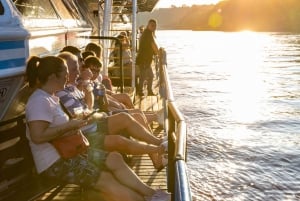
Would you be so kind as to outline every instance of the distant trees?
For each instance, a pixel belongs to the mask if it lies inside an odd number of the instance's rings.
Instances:
[[[226,0],[214,5],[194,5],[191,7],[183,7],[179,8],[175,7],[169,8],[164,8],[156,10],[151,13],[143,14],[139,15],[142,19],[152,17],[158,19],[159,28],[164,29],[188,29],[211,30],[236,31],[239,30],[248,29],[256,31],[285,31],[296,32],[300,31],[300,0]]]

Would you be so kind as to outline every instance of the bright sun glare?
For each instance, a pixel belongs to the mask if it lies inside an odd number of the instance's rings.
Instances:
[[[177,6],[178,7],[185,5],[189,6],[199,4],[197,5],[204,4],[215,4],[219,2],[221,0],[160,0],[157,5],[156,7],[158,8],[162,8],[171,7],[173,5]]]

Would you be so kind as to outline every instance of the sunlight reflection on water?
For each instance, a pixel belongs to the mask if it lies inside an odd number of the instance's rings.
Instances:
[[[211,200],[226,200],[230,201],[251,200],[300,200],[300,100],[300,68],[299,63],[300,35],[269,33],[239,32],[241,33],[225,32],[164,31],[158,31],[157,36],[160,45],[167,49],[168,57],[168,66],[171,80],[177,104],[186,117],[189,126],[188,147],[188,165],[194,201]]]

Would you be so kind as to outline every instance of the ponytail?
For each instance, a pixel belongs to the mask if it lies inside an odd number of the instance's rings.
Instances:
[[[26,72],[27,80],[29,83],[29,87],[33,88],[36,87],[38,80],[38,69],[40,61],[40,58],[36,56],[33,56],[28,60],[27,65]]]

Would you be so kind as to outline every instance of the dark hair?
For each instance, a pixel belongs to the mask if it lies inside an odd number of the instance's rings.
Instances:
[[[84,60],[85,66],[86,68],[90,68],[91,65],[95,65],[97,68],[101,68],[102,66],[102,64],[98,57],[94,56],[89,56]]]
[[[82,56],[84,60],[89,56],[96,56],[95,52],[91,51],[84,51],[82,54]]]
[[[27,62],[26,72],[26,76],[27,80],[29,83],[29,87],[33,87],[32,88],[36,87],[38,83],[44,85],[47,81],[49,76],[53,74],[54,74],[59,77],[59,73],[63,71],[64,60],[60,58],[53,56],[48,56],[41,58],[36,56],[32,56]]]
[[[76,59],[77,61],[77,59],[76,55],[75,55],[70,52],[64,51],[66,52],[62,52],[57,55],[57,57],[64,59],[66,62],[71,58],[72,59]]]
[[[80,49],[74,46],[66,46],[59,52],[69,52],[75,55],[79,53],[81,53]]]
[[[157,20],[153,19],[151,19],[147,22],[150,23],[151,22],[157,24]]]
[[[102,47],[99,45],[95,43],[91,42],[87,44],[85,48],[85,51],[91,51],[95,53],[97,57],[99,57],[100,59],[102,51]]]

